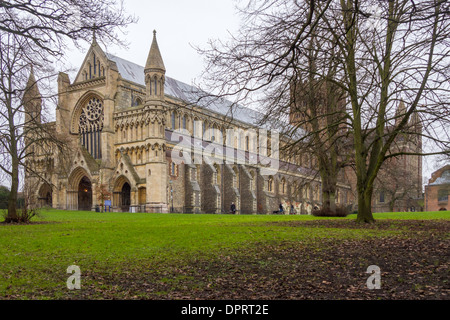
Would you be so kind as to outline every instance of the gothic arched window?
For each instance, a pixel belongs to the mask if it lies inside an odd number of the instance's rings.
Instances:
[[[273,191],[273,177],[271,176],[269,176],[268,183],[268,191],[271,192]]]
[[[82,110],[79,121],[80,142],[95,159],[102,159],[101,148],[101,134],[103,127],[104,116],[103,109],[103,101],[98,98],[91,98]]]
[[[176,128],[176,116],[175,112],[172,112],[171,115],[171,124],[172,130],[175,130]]]

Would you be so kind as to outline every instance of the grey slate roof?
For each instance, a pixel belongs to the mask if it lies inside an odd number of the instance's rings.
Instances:
[[[231,102],[224,99],[217,99],[210,97],[206,97],[207,95],[195,87],[166,76],[165,89],[165,94],[190,104],[194,104],[220,114],[243,122],[254,126],[258,126],[258,121],[263,115],[257,111],[241,106],[235,106],[230,110]],[[107,53],[107,58],[116,63],[120,75],[126,80],[145,86],[145,82],[144,67],[134,63]],[[199,97],[203,97],[199,102]]]
[[[429,185],[441,185],[450,184],[450,170],[447,170],[442,173],[441,177],[439,177],[432,183]]]

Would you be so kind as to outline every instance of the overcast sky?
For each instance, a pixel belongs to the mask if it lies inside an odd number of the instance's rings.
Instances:
[[[237,31],[239,24],[239,18],[236,12],[233,0],[168,0],[164,1],[148,0],[124,0],[124,4],[128,14],[136,16],[139,20],[136,24],[130,25],[126,30],[127,34],[124,38],[128,44],[128,48],[111,47],[105,48],[105,45],[100,44],[104,50],[122,58],[138,64],[144,66],[146,61],[153,37],[153,30],[157,30],[157,38],[168,76],[189,84],[195,79],[199,79],[199,76],[203,69],[203,60],[192,46],[205,47],[209,39],[222,39],[229,38],[229,32]],[[67,53],[71,66],[76,68],[80,66],[89,47],[87,42],[82,53],[76,50]],[[70,73],[71,82],[75,79],[76,73]]]

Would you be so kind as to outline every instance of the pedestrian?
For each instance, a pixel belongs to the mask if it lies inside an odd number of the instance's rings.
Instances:
[[[232,202],[231,207],[231,213],[234,214],[236,213],[236,207],[234,203],[235,202]]]
[[[295,214],[295,210],[293,204],[291,204],[290,213],[291,214]]]
[[[282,214],[284,213],[284,209],[282,205],[283,204],[280,204],[279,209],[279,213]]]

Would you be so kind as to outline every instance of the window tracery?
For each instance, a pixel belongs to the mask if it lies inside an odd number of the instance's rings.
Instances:
[[[86,105],[82,110],[79,120],[79,124],[80,142],[88,151],[95,159],[102,159],[101,148],[101,133],[103,129],[104,118],[104,114],[103,101],[98,98],[91,98]]]

